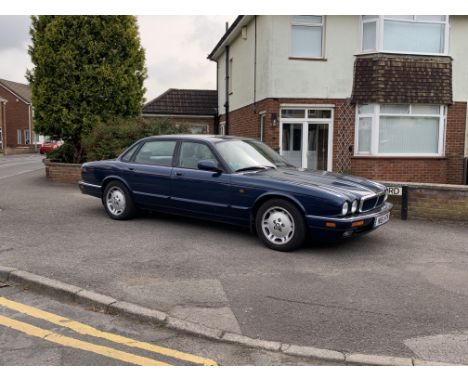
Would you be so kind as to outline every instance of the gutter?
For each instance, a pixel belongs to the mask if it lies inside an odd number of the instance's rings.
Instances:
[[[239,15],[236,19],[219,41],[207,58],[212,61],[216,61],[223,52],[223,48],[227,45],[240,33],[241,29],[245,26],[253,19],[254,15]]]

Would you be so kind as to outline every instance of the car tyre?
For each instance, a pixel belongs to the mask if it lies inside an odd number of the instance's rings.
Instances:
[[[302,213],[293,203],[283,199],[270,199],[261,205],[257,212],[255,219],[256,230],[259,237],[266,246],[274,250],[287,252],[297,249],[304,243],[306,236],[306,224]]]
[[[106,186],[102,197],[102,201],[105,209],[110,218],[117,220],[127,220],[132,218],[137,214],[137,209],[134,204],[130,193],[126,186],[121,181],[111,181]]]

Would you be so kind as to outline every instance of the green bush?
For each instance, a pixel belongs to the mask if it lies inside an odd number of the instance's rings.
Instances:
[[[75,153],[75,148],[72,144],[68,143],[64,143],[63,145],[51,152],[46,155],[47,159],[49,159],[54,162],[73,163],[73,161]]]
[[[169,120],[155,120],[140,118],[135,119],[115,120],[111,122],[99,124],[93,128],[89,135],[81,137],[86,160],[89,161],[109,159],[115,158],[123,152],[123,150],[139,139],[146,137],[155,135],[176,134],[189,133],[188,126],[183,125],[175,127]]]

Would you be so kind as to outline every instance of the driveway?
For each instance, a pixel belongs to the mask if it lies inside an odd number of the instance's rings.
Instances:
[[[343,351],[424,358],[428,360],[468,363],[468,226],[433,222],[394,220],[375,232],[360,238],[332,245],[309,244],[301,250],[291,253],[276,252],[263,247],[256,238],[246,231],[228,226],[154,214],[123,222],[113,221],[107,217],[98,199],[82,195],[76,187],[47,183],[42,170],[0,180],[0,265],[15,267],[163,311],[182,318],[253,337]]]

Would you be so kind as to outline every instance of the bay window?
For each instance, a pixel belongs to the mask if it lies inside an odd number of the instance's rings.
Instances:
[[[391,156],[439,156],[443,155],[445,117],[445,107],[441,105],[410,104],[365,104],[357,106],[356,127],[356,155]]]
[[[448,55],[448,35],[449,29],[448,16],[406,15],[386,15],[384,16],[361,16],[361,30],[362,34],[361,47],[361,52],[382,52],[435,55]]]
[[[292,16],[291,37],[291,53],[292,57],[305,58],[323,58],[323,36],[324,16],[314,16],[302,15],[300,16]]]

